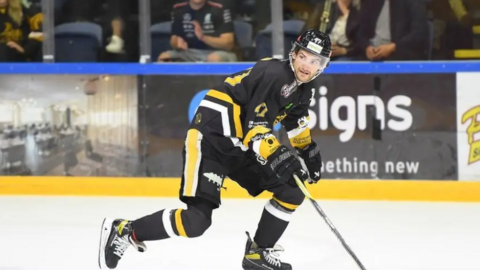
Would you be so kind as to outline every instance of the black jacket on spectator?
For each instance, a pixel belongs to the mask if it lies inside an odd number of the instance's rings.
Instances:
[[[344,56],[353,57],[357,57],[362,55],[362,51],[357,42],[357,37],[359,29],[359,22],[360,11],[351,4],[350,3],[349,10],[349,15],[347,20],[346,31],[346,35],[349,41],[350,41],[350,45],[347,49],[347,54]],[[319,29],[320,25],[320,19],[324,10],[325,3],[323,1],[320,3],[316,3],[314,11],[310,15],[304,27],[301,32],[302,33],[309,29]],[[334,3],[331,8],[330,13],[329,20],[325,31],[329,34],[333,29],[338,18],[343,14],[336,3]]]
[[[359,21],[359,11],[351,4],[349,8],[349,13],[347,21],[346,30],[346,35],[351,44],[347,48],[347,53],[345,56],[351,57],[355,57],[362,53],[358,46],[357,41],[357,36],[360,24]],[[335,23],[342,14],[340,10],[336,4],[334,8],[333,8],[330,20],[331,24],[329,24],[327,32],[330,33],[333,29]]]
[[[396,52],[387,60],[423,60],[427,59],[428,41],[429,37],[428,20],[424,1],[416,0],[390,0],[390,29],[392,42],[396,44]],[[375,35],[376,24],[384,3],[387,0],[362,0],[360,15],[360,29],[358,35],[358,42],[365,58],[365,50],[370,45],[370,41]]]
[[[222,4],[208,0],[200,10],[194,10],[190,7],[188,2],[184,2],[174,5],[173,11],[172,34],[183,38],[187,43],[189,49],[195,49],[214,50],[195,36],[192,21],[196,21],[200,24],[205,35],[216,37],[218,37],[226,33],[234,33],[234,27],[230,10]]]

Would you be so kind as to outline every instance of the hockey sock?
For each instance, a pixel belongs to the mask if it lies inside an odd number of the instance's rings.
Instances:
[[[176,226],[173,224],[171,216],[173,211],[169,209],[164,209],[136,220],[132,222],[133,232],[133,237],[138,241],[144,241],[159,240],[172,237],[171,235],[172,228]]]
[[[274,197],[267,202],[263,211],[254,239],[255,243],[260,247],[273,247],[277,242],[280,238],[286,229],[291,219],[293,211],[299,206],[283,202]]]
[[[165,209],[147,216],[143,217],[132,222],[133,232],[133,237],[138,241],[148,241],[159,240],[179,236],[192,238],[200,236],[211,226],[212,205],[205,203],[192,205],[189,205],[187,210],[181,209],[172,210],[170,209]]]

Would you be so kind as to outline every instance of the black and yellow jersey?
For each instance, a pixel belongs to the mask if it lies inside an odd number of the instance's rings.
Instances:
[[[286,130],[292,146],[302,148],[311,143],[310,131],[308,127],[309,118],[308,109],[314,94],[314,87],[312,82],[304,84],[298,83],[288,60],[265,59],[258,62],[251,68],[231,75],[220,85],[209,91],[199,106],[208,108],[218,113],[218,121],[203,118],[198,109],[191,126],[201,131],[206,139],[213,138],[207,134],[214,135],[215,139],[209,139],[210,143],[223,153],[240,149],[244,151],[251,149],[259,156],[266,158],[278,148],[280,144],[273,134],[273,127],[280,122]],[[222,136],[229,139],[225,140],[217,139]]]
[[[10,8],[0,8],[0,43],[6,43],[13,41],[17,43],[23,47],[25,51],[25,57],[30,58],[35,57],[38,52],[41,48],[43,37],[40,33],[42,32],[43,14],[35,8],[23,5],[17,11]]]

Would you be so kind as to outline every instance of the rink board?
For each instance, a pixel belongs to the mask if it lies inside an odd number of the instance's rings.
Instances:
[[[73,196],[115,196],[138,197],[178,197],[180,185],[180,178],[130,178],[68,177],[0,177],[0,195],[37,195],[46,196],[50,195]],[[317,185],[308,185],[308,188],[314,197],[320,199],[351,200],[381,200],[404,201],[442,201],[465,202],[480,202],[480,182],[434,181],[368,180],[321,180]],[[222,198],[252,198],[245,190],[228,178],[225,183],[226,190],[222,190]],[[265,191],[259,198],[268,198],[272,195]]]
[[[469,130],[472,121],[462,121],[462,116],[479,107],[480,95],[475,95],[480,77],[480,62],[450,62],[333,63],[324,74],[351,76],[359,78],[366,74],[383,75],[390,84],[401,86],[399,94],[412,89],[412,80],[399,85],[399,74],[417,78],[421,75],[437,74],[437,78],[424,77],[433,83],[427,89],[433,93],[418,92],[421,96],[419,104],[412,112],[412,118],[422,120],[425,128],[417,132],[418,126],[411,133],[420,134],[434,139],[430,145],[435,148],[440,141],[446,150],[442,153],[446,156],[438,156],[436,149],[430,153],[419,147],[417,154],[403,157],[408,162],[422,157],[427,164],[420,166],[425,173],[406,177],[402,174],[391,176],[410,180],[323,180],[318,185],[309,185],[309,189],[315,198],[323,199],[350,200],[434,201],[471,202],[480,202],[480,162],[472,162],[470,153],[478,147],[477,143],[471,143],[469,139],[474,133]],[[42,176],[38,177],[19,177],[1,176],[0,181],[0,195],[116,196],[139,197],[177,198],[179,191],[179,178],[143,178]],[[18,82],[17,76],[30,76],[27,81],[32,81],[33,76],[59,76],[55,80],[65,79],[66,75],[124,76],[133,76],[141,82],[150,77],[170,76],[178,81],[193,81],[195,87],[181,88],[184,92],[189,89],[200,90],[208,85],[198,82],[199,76],[221,76],[251,67],[253,63],[219,64],[154,64],[150,65],[138,64],[75,64],[0,64],[0,73],[5,77],[11,77]],[[222,198],[252,198],[236,184],[227,180],[225,185],[228,190],[222,190]],[[181,114],[162,114],[170,119],[172,115],[179,115],[187,122],[187,109],[190,99],[182,99],[183,106],[178,106],[170,100],[164,104],[172,104],[181,109]],[[340,153],[357,154],[348,144],[342,144],[348,149],[339,151],[336,147],[331,147],[332,153],[324,153],[325,158],[334,157],[333,152]],[[451,115],[447,126],[440,126],[434,121],[440,112]],[[365,93],[359,93],[373,95],[373,80],[368,80],[369,84],[362,88]],[[365,140],[370,138],[370,134],[360,134],[357,145],[368,145]],[[339,89],[350,89],[359,95],[358,88],[345,86],[331,89],[330,93],[338,93]],[[454,77],[447,88],[441,79],[450,74]],[[354,176],[338,175],[327,176],[327,171],[324,178],[355,178]],[[385,93],[391,93],[393,86],[381,90],[387,99],[391,98]],[[438,94],[439,87],[446,87],[439,99],[434,99]],[[170,169],[170,163],[164,167],[157,166],[159,171]],[[401,145],[401,149],[417,149],[413,146]],[[448,140],[436,135],[448,133]],[[153,98],[150,94],[145,100],[166,100]],[[391,131],[385,133],[386,137],[397,134]],[[345,81],[342,77],[340,81],[352,84],[351,78]],[[269,198],[271,194],[265,193],[260,198]],[[358,148],[358,153],[366,153],[363,148]],[[166,157],[171,160],[171,152],[167,152]],[[437,163],[434,157],[445,163]],[[349,96],[350,92],[342,93],[342,95]],[[182,140],[185,133],[179,132]],[[157,145],[168,145],[168,141]],[[424,157],[421,153],[427,153],[428,158]],[[359,176],[360,179],[368,178],[368,176]],[[166,134],[162,139],[170,139]],[[154,82],[155,87],[162,84]],[[371,157],[379,158],[368,152]],[[446,103],[434,103],[433,100]],[[330,101],[336,100],[337,94]],[[178,173],[176,168],[171,170]],[[139,141],[140,145],[146,141]],[[418,179],[431,179],[425,181]]]

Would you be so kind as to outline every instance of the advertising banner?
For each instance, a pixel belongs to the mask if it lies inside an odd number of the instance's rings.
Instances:
[[[180,177],[182,170],[182,149],[189,125],[189,111],[193,118],[193,113],[207,90],[216,85],[223,82],[226,76],[167,76],[160,75],[156,76],[144,76],[146,88],[144,92],[147,110],[145,116],[140,115],[140,123],[146,123],[148,135],[149,145],[146,162],[146,166],[148,170],[148,175],[153,176]]]
[[[188,126],[199,103],[208,90],[223,82],[226,76],[185,76],[163,75],[125,76],[73,75],[2,75],[0,79],[0,175],[60,175],[83,176],[154,176],[179,177],[183,167],[181,153]],[[480,103],[474,91],[477,72],[458,75],[458,82],[455,74],[373,74],[323,75],[317,79],[313,90],[315,94],[310,107],[310,126],[314,140],[320,145],[323,153],[323,177],[330,179],[405,179],[450,180],[463,179],[479,179],[477,139],[478,114],[476,110]],[[276,134],[284,144],[289,145],[288,139],[281,126],[275,126]],[[457,142],[459,146],[457,161]]]
[[[311,103],[310,110],[312,136],[323,151],[323,178],[336,179],[410,179],[453,180],[457,179],[456,96],[456,74],[400,74],[378,75],[363,74],[353,75],[322,75],[316,81],[314,98]],[[148,109],[145,118],[150,146],[147,161],[149,173],[154,176],[180,176],[182,168],[181,152],[188,125],[198,104],[207,91],[224,80],[226,76],[162,76],[146,76],[146,87],[145,94]],[[275,128],[284,144],[288,145],[288,140],[283,129]]]
[[[137,81],[136,76],[63,75],[1,75],[0,80],[0,155],[1,175],[57,175],[80,176],[129,176],[137,174],[139,164]]]
[[[459,180],[470,180],[480,181],[480,89],[479,85],[480,81],[480,73],[476,72],[470,73],[458,73],[457,78],[457,113],[458,135],[458,152],[459,174]]]

